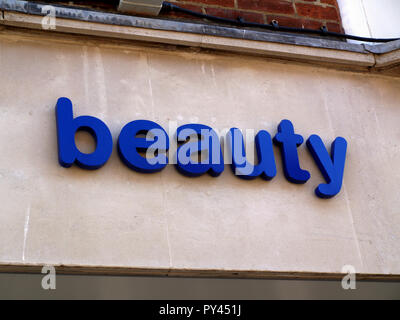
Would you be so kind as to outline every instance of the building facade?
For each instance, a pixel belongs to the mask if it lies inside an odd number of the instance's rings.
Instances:
[[[339,279],[350,265],[361,279],[398,279],[400,275],[400,201],[399,197],[400,161],[400,42],[395,40],[386,43],[356,42],[296,30],[276,31],[255,27],[225,24],[165,8],[155,17],[118,11],[118,1],[41,2],[0,0],[0,132],[0,198],[0,270],[10,272],[39,271],[43,265],[51,265],[61,272],[74,273],[265,278]],[[175,5],[203,14],[253,23],[344,33],[337,1],[211,1],[170,1]],[[193,124],[207,126],[219,137],[220,162],[207,162],[201,167],[180,165],[176,155],[189,135],[178,144],[176,134],[182,126],[197,130]],[[146,127],[126,128],[134,120],[147,120],[146,125],[161,126],[169,143],[168,165],[142,167],[144,142],[138,137]],[[245,138],[248,163],[268,162],[263,170],[237,175],[226,138],[231,128],[239,128]],[[208,147],[205,158],[211,161],[212,148]],[[65,113],[56,118],[56,105]]]

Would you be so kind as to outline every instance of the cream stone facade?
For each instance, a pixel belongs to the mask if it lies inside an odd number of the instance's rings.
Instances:
[[[254,55],[238,50],[202,50],[189,47],[182,48],[158,42],[109,39],[92,35],[75,35],[46,31],[32,31],[3,25],[0,34],[0,244],[0,270],[25,270],[49,263],[70,272],[267,277],[336,277],[345,265],[352,265],[361,277],[400,277],[400,192],[400,78],[394,75],[369,72],[367,66],[376,64],[373,54],[292,45],[294,56],[279,59],[279,53],[268,55],[261,51]],[[158,174],[141,174],[130,170],[119,160],[115,144],[120,131],[125,124],[136,119],[153,120],[168,129],[169,121],[177,121],[178,125],[193,122],[209,125],[217,130],[234,127],[268,131],[273,137],[282,118],[292,120],[297,133],[306,139],[312,134],[318,134],[328,148],[337,136],[345,137],[348,145],[343,187],[337,197],[327,200],[315,197],[314,188],[325,181],[304,144],[298,148],[301,166],[311,172],[311,179],[304,185],[290,184],[283,175],[280,151],[274,146],[278,175],[270,182],[259,179],[247,181],[236,178],[227,165],[221,177],[186,178],[176,171],[171,164]],[[73,102],[75,116],[90,115],[102,119],[111,130],[114,141],[113,154],[105,166],[95,171],[86,171],[75,166],[67,169],[58,165],[55,105],[59,97],[69,97]],[[87,148],[91,139],[81,134],[78,138],[81,148]],[[310,58],[306,64],[301,49],[325,64],[318,64]],[[336,59],[320,58],[324,52]],[[246,46],[246,40],[237,40],[241,45]]]

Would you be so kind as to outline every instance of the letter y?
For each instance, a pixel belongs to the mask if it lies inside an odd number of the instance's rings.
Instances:
[[[306,143],[307,146],[322,174],[327,182],[326,184],[320,184],[315,190],[316,195],[321,198],[330,198],[339,193],[342,185],[346,154],[347,144],[346,140],[341,137],[337,137],[331,145],[331,157],[329,154],[324,145],[320,137],[316,135],[311,135],[308,139]]]

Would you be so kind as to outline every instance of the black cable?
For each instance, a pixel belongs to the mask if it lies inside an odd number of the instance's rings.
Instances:
[[[400,40],[400,38],[389,38],[387,39],[362,37],[351,35],[328,31],[326,27],[322,27],[322,28],[318,30],[313,29],[290,27],[280,26],[278,22],[274,21],[270,24],[263,24],[245,21],[243,18],[238,18],[238,20],[229,19],[210,15],[197,12],[187,9],[183,8],[171,3],[164,1],[162,7],[165,12],[174,11],[183,13],[200,18],[207,19],[211,21],[239,26],[244,27],[250,27],[261,28],[269,30],[278,31],[292,32],[312,34],[323,36],[329,36],[339,38],[355,40],[360,41],[371,42],[384,43],[397,40]]]

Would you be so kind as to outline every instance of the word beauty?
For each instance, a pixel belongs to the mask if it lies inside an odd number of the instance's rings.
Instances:
[[[273,139],[267,131],[263,130],[259,131],[255,137],[255,145],[258,160],[258,164],[252,164],[247,160],[243,136],[240,130],[236,128],[231,128],[226,135],[226,140],[229,151],[230,165],[235,175],[243,179],[253,179],[259,176],[263,179],[270,180],[276,176],[276,167],[272,144],[273,142],[280,148],[284,173],[287,180],[293,183],[302,184],[308,181],[310,177],[310,173],[300,167],[297,149],[304,141],[302,136],[295,133],[292,123],[288,120],[282,120],[278,127],[278,131]],[[56,107],[56,114],[59,163],[64,167],[70,167],[75,163],[81,168],[93,170],[102,167],[108,160],[112,152],[113,146],[112,135],[106,124],[98,118],[90,116],[81,116],[74,118],[72,102],[67,98],[59,98]],[[118,140],[118,153],[123,163],[134,171],[145,173],[151,173],[161,171],[169,163],[166,153],[169,149],[170,140],[167,133],[161,126],[154,122],[146,120],[135,120],[127,124],[122,128]],[[207,173],[214,177],[220,176],[224,169],[224,160],[218,135],[212,128],[201,124],[187,124],[176,128],[176,140],[182,144],[177,148],[175,165],[179,172],[190,177],[200,176]],[[315,189],[316,196],[323,198],[330,198],[339,193],[342,185],[347,145],[346,139],[338,136],[331,145],[331,156],[318,135],[311,135],[307,140],[306,145],[326,181]],[[95,140],[96,144],[95,150],[88,154],[80,152],[75,143],[75,133],[82,130],[89,132]]]

